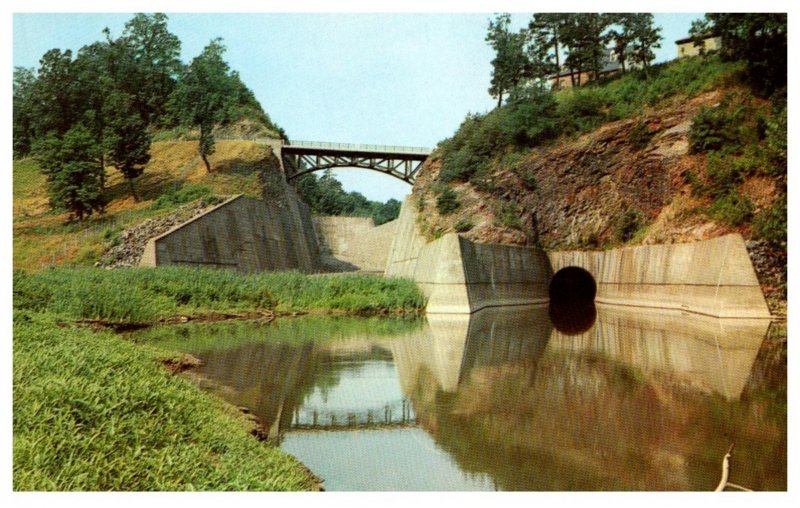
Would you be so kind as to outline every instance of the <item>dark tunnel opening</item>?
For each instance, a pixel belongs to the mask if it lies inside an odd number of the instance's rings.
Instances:
[[[596,296],[597,288],[596,282],[590,272],[582,268],[574,266],[570,266],[560,270],[552,277],[549,287],[550,304],[548,313],[553,326],[562,333],[569,335],[576,335],[586,332],[594,325],[597,315],[594,300]]]
[[[575,266],[570,266],[562,269],[555,273],[550,282],[549,287],[549,296],[552,303],[557,305],[572,304],[588,304],[594,302],[597,290],[597,285],[592,275],[585,269]]]

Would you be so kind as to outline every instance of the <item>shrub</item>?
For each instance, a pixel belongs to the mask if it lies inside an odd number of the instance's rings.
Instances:
[[[604,104],[603,93],[594,87],[587,87],[561,92],[558,96],[558,104],[556,110],[562,132],[570,134],[589,131],[602,123],[604,119],[603,108]]]
[[[728,193],[734,187],[742,182],[744,176],[740,166],[735,163],[737,159],[725,153],[712,153],[708,155],[706,171],[710,181],[707,191],[712,197],[719,197]]]
[[[626,242],[632,239],[637,231],[642,227],[644,217],[638,210],[631,208],[619,217],[615,225],[615,236],[618,242]]]
[[[507,114],[502,128],[508,138],[517,146],[535,146],[557,135],[556,123],[556,114],[557,104],[553,94],[538,87],[531,88],[518,88],[512,91],[507,103]]]
[[[461,205],[458,199],[457,193],[449,187],[446,187],[437,198],[436,204],[438,212],[443,215],[447,215],[456,211]]]
[[[749,143],[757,143],[759,139],[758,115],[750,103],[736,94],[728,94],[719,105],[710,107],[703,106],[694,118],[689,134],[690,152],[699,153],[724,149],[730,152],[735,152],[743,146]]]
[[[781,195],[770,208],[763,210],[756,215],[753,221],[753,232],[756,237],[767,241],[775,247],[781,248],[785,248],[787,244],[787,206],[786,195]]]
[[[470,218],[462,218],[455,224],[454,229],[458,233],[470,231],[474,226],[474,224]]]
[[[522,222],[517,205],[513,202],[504,202],[496,212],[497,221],[499,225],[506,227],[518,229],[522,229]]]
[[[214,200],[216,196],[212,196],[212,191],[209,187],[200,185],[184,185],[177,189],[173,189],[163,194],[157,198],[150,207],[154,210],[170,208],[202,198],[209,202]]]
[[[745,196],[743,196],[733,190],[714,200],[708,210],[711,215],[714,219],[728,224],[732,226],[737,226],[744,223],[752,218],[753,212],[753,207],[751,201]]]

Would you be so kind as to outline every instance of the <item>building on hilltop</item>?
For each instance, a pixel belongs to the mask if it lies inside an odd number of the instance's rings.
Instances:
[[[719,51],[722,46],[722,40],[720,36],[715,34],[710,33],[697,36],[692,36],[674,41],[677,48],[677,58],[684,58]]]
[[[610,48],[605,48],[601,71],[595,77],[594,72],[588,70],[583,71],[579,74],[575,71],[565,66],[559,72],[548,77],[552,89],[558,89],[571,88],[573,85],[573,74],[576,86],[581,86],[593,80],[611,76],[622,72],[622,66],[617,57],[617,54]],[[626,70],[637,69],[641,68],[642,64],[632,62],[629,56],[626,60]]]

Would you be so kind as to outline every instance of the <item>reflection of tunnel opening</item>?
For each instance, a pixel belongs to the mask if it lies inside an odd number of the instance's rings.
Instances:
[[[560,305],[569,304],[587,304],[593,302],[595,298],[597,290],[596,282],[590,273],[586,270],[582,268],[574,266],[570,266],[562,269],[555,273],[550,282],[549,287],[549,296],[552,303]]]

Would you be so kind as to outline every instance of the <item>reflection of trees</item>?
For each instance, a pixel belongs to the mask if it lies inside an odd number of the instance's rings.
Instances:
[[[391,353],[375,344],[376,338],[416,329],[421,325],[420,320],[360,318],[326,318],[312,317],[287,320],[278,326],[262,326],[236,322],[173,329],[169,337],[161,337],[162,341],[173,344],[181,342],[202,359],[204,364],[197,372],[204,380],[205,384],[229,401],[240,406],[246,406],[259,420],[271,438],[278,438],[281,431],[290,427],[294,410],[301,406],[306,398],[316,390],[324,397],[339,384],[343,371],[359,369],[365,360],[391,360]]]

